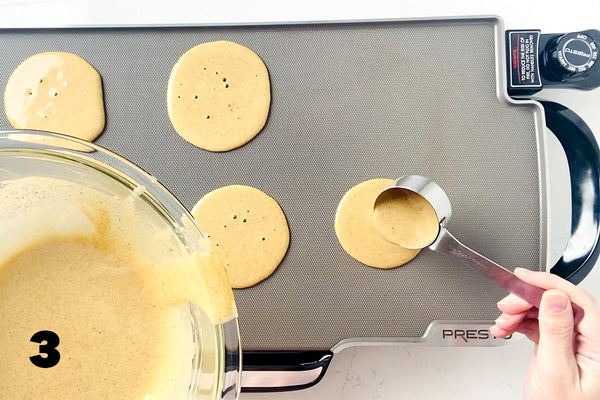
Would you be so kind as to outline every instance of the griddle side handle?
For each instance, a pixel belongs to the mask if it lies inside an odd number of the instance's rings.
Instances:
[[[323,377],[333,356],[331,351],[316,351],[243,351],[242,381],[241,390],[245,392],[276,392],[298,390],[310,387],[318,383]]]
[[[576,284],[583,280],[594,266],[600,253],[598,243],[600,235],[600,151],[596,140],[590,128],[575,112],[557,103],[541,101],[545,111],[546,124],[560,142],[566,154],[570,173],[572,210],[571,235],[563,255],[549,271]]]

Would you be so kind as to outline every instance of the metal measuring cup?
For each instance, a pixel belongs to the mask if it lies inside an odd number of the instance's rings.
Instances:
[[[432,250],[448,255],[460,261],[474,270],[488,278],[499,286],[520,297],[539,310],[542,296],[545,290],[527,283],[520,279],[510,271],[466,246],[456,239],[446,228],[452,213],[450,200],[442,188],[430,179],[422,176],[411,175],[399,178],[392,185],[381,192],[376,199],[374,206],[375,208],[382,199],[392,191],[406,191],[423,197],[431,206],[435,212],[439,223],[439,230],[431,243],[425,244],[420,248],[428,247]],[[572,304],[574,315],[575,323],[579,322],[583,316],[583,309],[575,304]],[[403,243],[395,243],[401,245]]]

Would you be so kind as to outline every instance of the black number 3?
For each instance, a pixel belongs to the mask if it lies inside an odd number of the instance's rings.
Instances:
[[[46,358],[40,355],[30,357],[31,362],[36,366],[42,368],[49,368],[54,366],[60,361],[60,353],[55,349],[59,344],[59,338],[57,334],[51,331],[44,330],[36,333],[30,339],[31,342],[40,343],[39,348],[39,354],[46,354]],[[46,342],[45,345],[41,343]]]

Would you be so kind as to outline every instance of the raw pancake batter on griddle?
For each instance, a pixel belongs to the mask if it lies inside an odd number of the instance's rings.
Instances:
[[[231,185],[214,190],[205,195],[192,209],[192,214],[213,244],[214,250],[225,266],[232,288],[244,288],[257,284],[273,273],[284,257],[288,249],[290,235],[286,218],[280,206],[274,199],[258,189],[242,185]]]
[[[12,73],[6,85],[4,96],[4,105],[7,118],[15,129],[35,129],[65,134],[89,141],[93,140],[104,130],[105,118],[101,78],[98,72],[85,60],[77,55],[65,52],[47,52],[35,54],[23,61]]]
[[[200,44],[192,48],[182,55],[174,66],[168,80],[167,95],[168,114],[172,124],[179,135],[195,146],[212,151],[228,151],[244,145],[259,133],[266,122],[270,105],[270,83],[267,68],[258,55],[251,50],[239,44],[228,41],[217,41]]]
[[[335,231],[340,244],[349,255],[358,261],[370,267],[385,269],[397,267],[406,263],[412,259],[418,254],[419,250],[407,249],[387,241],[376,229],[373,222],[373,207],[378,194],[393,183],[392,179],[379,178],[365,181],[351,188],[343,197],[338,206],[335,219]]]

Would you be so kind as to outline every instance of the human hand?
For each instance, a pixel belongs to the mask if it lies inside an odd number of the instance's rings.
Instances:
[[[533,358],[530,364],[527,378],[524,387],[524,400],[600,400],[600,309],[591,295],[564,279],[546,272],[536,272],[517,267],[514,272],[521,280],[546,290],[542,298],[539,311],[516,295],[510,294],[498,303],[498,307],[502,313],[490,330],[495,337],[505,337],[515,332],[523,333],[536,344]],[[583,319],[575,326],[573,319],[572,303],[579,305],[584,311]]]

